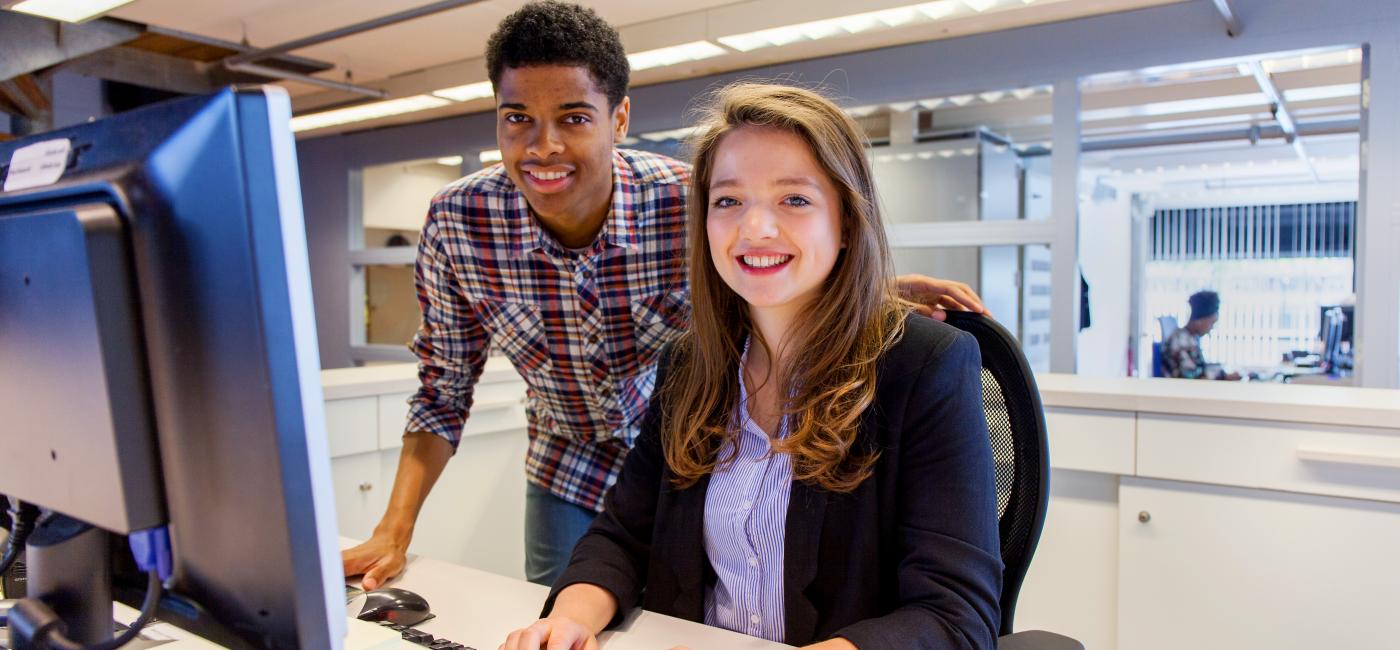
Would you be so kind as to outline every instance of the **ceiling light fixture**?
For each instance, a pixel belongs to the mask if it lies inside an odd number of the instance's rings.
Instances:
[[[294,117],[291,120],[292,131],[299,132],[318,129],[336,125],[368,120],[435,108],[450,104],[449,100],[429,95],[417,95],[409,97],[369,103]]]
[[[998,0],[962,0],[962,2],[970,8],[979,13],[985,12],[996,5]]]
[[[706,59],[727,54],[727,50],[709,41],[702,40],[630,54],[627,57],[632,71],[638,71],[669,66],[681,63]]]
[[[683,127],[675,129],[641,134],[640,138],[653,142],[662,142],[670,140],[682,140],[700,131],[698,127]]]
[[[780,46],[804,40],[814,40],[860,33],[872,30],[887,29],[925,22],[937,21],[956,13],[960,7],[954,0],[936,0],[936,1],[855,14],[725,36],[716,39],[725,46],[743,52],[769,47]],[[971,0],[980,4],[994,5],[1000,0]]]
[[[494,90],[490,81],[483,81],[432,91],[431,95],[459,102],[464,102],[494,96]]]
[[[121,6],[128,4],[134,0],[22,0],[18,2],[0,2],[0,7],[14,11],[71,23],[83,22],[99,16]]]
[[[502,161],[503,159],[501,151],[497,149],[498,150],[490,150],[482,151],[479,155],[479,160],[483,165],[487,165]]]
[[[460,167],[464,160],[463,156],[457,155],[442,157],[436,159],[436,164],[452,167]]]

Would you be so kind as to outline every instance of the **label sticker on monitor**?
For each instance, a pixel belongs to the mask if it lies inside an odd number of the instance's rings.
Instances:
[[[11,157],[8,175],[3,186],[3,191],[11,191],[51,185],[60,179],[66,168],[71,147],[71,141],[64,138],[44,141],[16,149]]]

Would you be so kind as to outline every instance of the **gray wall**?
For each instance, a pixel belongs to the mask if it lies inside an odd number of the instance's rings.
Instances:
[[[1400,3],[1393,0],[1231,0],[1245,28],[1238,38],[1229,38],[1210,1],[1196,1],[1020,29],[825,58],[633,89],[633,133],[680,127],[694,97],[717,84],[741,78],[787,77],[810,83],[824,82],[859,105],[1051,83],[1087,74],[1214,58],[1346,44],[1385,43],[1378,51],[1385,57],[1400,56]],[[298,143],[323,364],[326,368],[349,366],[349,266],[346,260],[350,171],[366,165],[494,147],[494,126],[491,114],[476,114],[433,122],[304,140]],[[1400,114],[1388,113],[1372,121],[1372,146],[1387,152],[1372,163],[1394,172],[1400,145]],[[1392,239],[1400,238],[1400,215],[1390,209],[1378,217],[1376,232]],[[1380,281],[1394,269],[1368,263],[1365,271]],[[1400,314],[1395,307],[1400,297],[1387,295],[1384,306],[1392,323]],[[1395,199],[1389,188],[1377,188],[1374,198]],[[1400,79],[1378,78],[1375,85],[1400,83]],[[1392,205],[1392,200],[1375,200],[1376,205]],[[1397,341],[1385,343],[1393,351]],[[1387,60],[1385,70],[1396,66]]]

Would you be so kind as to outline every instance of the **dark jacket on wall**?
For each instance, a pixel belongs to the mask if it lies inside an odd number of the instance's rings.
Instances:
[[[872,476],[850,493],[840,494],[795,481],[792,486],[784,544],[785,642],[799,646],[840,635],[863,650],[926,648],[995,648],[997,634],[1002,567],[999,550],[994,468],[982,403],[979,350],[972,336],[925,317],[909,316],[904,337],[878,362],[876,402],[862,417],[857,448],[875,447],[881,452]],[[702,622],[706,586],[715,580],[703,546],[703,520],[708,479],[678,491],[664,460],[655,396],[636,444],[627,457],[617,484],[605,498],[605,508],[574,550],[570,564],[553,588],[544,610],[548,614],[559,591],[572,583],[591,583],[612,592],[622,609],[613,624],[634,607]],[[662,395],[668,357],[664,355],[654,395]]]

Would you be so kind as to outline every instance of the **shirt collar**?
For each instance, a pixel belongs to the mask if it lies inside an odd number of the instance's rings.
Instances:
[[[610,209],[597,239],[585,249],[588,255],[596,253],[608,245],[633,249],[641,248],[638,224],[638,203],[642,195],[633,169],[624,156],[614,148],[612,157],[613,179]],[[514,187],[514,217],[519,226],[515,233],[515,252],[518,257],[539,249],[565,256],[574,254],[559,243],[539,222],[530,209],[523,192]]]

